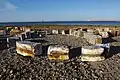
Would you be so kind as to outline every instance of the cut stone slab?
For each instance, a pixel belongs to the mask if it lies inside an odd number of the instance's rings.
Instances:
[[[48,59],[53,60],[65,60],[69,59],[69,48],[68,47],[64,45],[60,46],[61,45],[50,45],[48,48]]]
[[[82,49],[81,61],[100,61],[106,59],[102,56],[100,55],[104,52],[104,48],[97,46],[83,46]]]
[[[39,43],[35,43],[27,41],[17,41],[16,44],[16,49],[17,53],[22,55],[25,56],[31,56],[32,57],[37,56],[42,54],[42,45]]]

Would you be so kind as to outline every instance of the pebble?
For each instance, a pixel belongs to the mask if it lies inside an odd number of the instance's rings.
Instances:
[[[40,80],[80,80],[78,79],[85,80],[104,80],[113,79],[115,80],[119,78],[120,71],[117,69],[120,69],[120,64],[117,63],[120,63],[120,55],[116,54],[109,58],[104,61],[98,62],[83,62],[78,58],[74,58],[64,61],[56,61],[48,60],[46,56],[44,57],[38,57],[32,58],[28,57],[24,57],[20,55],[12,54],[13,51],[14,53],[14,50],[9,50],[5,50],[2,52],[1,50],[0,59],[0,79],[3,80]],[[62,44],[63,42],[67,44],[68,45],[72,46],[72,48],[80,47],[83,45],[89,45],[83,39],[79,38],[77,39],[74,37],[73,36],[69,38],[66,36],[57,36],[58,39],[56,39],[56,35],[52,36],[50,35],[46,37],[46,40],[49,39],[51,44],[52,43],[56,42],[58,44]],[[109,74],[110,69],[113,69],[111,70],[115,71],[117,72]],[[120,44],[119,41],[118,43]],[[11,55],[10,52],[10,51],[11,51]],[[112,44],[114,44],[113,42]],[[56,41],[57,40],[59,41]],[[78,41],[75,41],[76,40]]]

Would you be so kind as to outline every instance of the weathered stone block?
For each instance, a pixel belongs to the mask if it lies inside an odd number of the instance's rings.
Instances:
[[[22,55],[25,56],[29,56],[34,57],[36,55],[41,55],[42,53],[42,47],[40,43],[34,43],[27,41],[20,41],[18,42],[17,40],[16,45],[16,49],[17,53]]]
[[[65,46],[56,45],[52,45],[48,47],[48,59],[52,60],[50,59],[59,60],[65,60],[69,59],[69,48],[68,47],[64,45]]]
[[[52,30],[52,34],[58,34],[58,30]]]
[[[20,41],[20,37],[9,37],[8,36],[7,41],[9,45],[9,47],[16,47],[16,41]]]
[[[109,36],[108,32],[104,31],[100,31],[99,33],[102,37],[103,38],[108,38]]]
[[[101,44],[102,42],[102,37],[98,35],[91,35],[89,41],[88,42],[92,44]]]
[[[38,38],[39,37],[45,37],[47,35],[47,31],[37,31]]]
[[[97,46],[84,46],[82,47],[82,51],[81,60],[84,61],[100,61],[106,59],[102,56],[100,55],[104,52],[104,48]]]
[[[102,42],[102,37],[99,35],[94,35],[94,34],[89,32],[88,34],[88,32],[83,34],[85,35],[83,36],[89,43],[94,44],[99,44],[97,43],[101,44]]]

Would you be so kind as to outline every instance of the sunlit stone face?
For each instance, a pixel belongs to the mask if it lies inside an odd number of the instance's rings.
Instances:
[[[53,59],[56,60],[65,60],[69,59],[69,48],[66,46],[55,45],[51,45],[50,47],[49,45],[48,52],[48,59],[53,60]]]
[[[21,41],[23,42],[16,42],[16,49],[17,53],[22,55],[25,56],[29,56],[34,57],[36,55],[40,55],[42,52],[42,47],[39,45],[42,45],[38,43],[34,43],[26,41]]]
[[[104,48],[97,46],[83,46],[82,49],[81,61],[101,61],[105,59],[103,56],[100,55],[104,52]]]

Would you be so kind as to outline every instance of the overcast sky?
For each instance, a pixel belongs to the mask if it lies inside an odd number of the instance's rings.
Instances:
[[[69,20],[67,21],[89,20],[120,20],[120,0],[0,0],[0,22],[11,22],[35,21],[39,21],[43,20],[50,21],[62,21]]]

